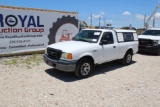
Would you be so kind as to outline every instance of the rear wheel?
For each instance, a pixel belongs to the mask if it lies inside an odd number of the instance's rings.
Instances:
[[[122,63],[125,65],[129,65],[132,61],[132,53],[131,52],[127,52],[122,60]]]
[[[82,59],[81,59],[77,65],[75,72],[76,76],[78,76],[80,78],[87,78],[90,74],[93,69],[93,65],[91,61],[88,59],[84,58]]]

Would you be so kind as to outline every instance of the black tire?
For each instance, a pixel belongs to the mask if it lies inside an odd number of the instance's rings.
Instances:
[[[160,55],[160,51],[159,50],[156,54],[158,57]]]
[[[49,32],[50,30],[50,35],[49,33],[48,38],[49,40],[48,45],[52,44],[56,42],[55,40],[56,34],[59,28],[63,25],[67,23],[68,23],[72,24],[78,28],[78,19],[77,19],[74,17],[72,17],[68,15],[69,16],[63,16],[62,18],[58,18],[56,22],[54,22],[52,28],[50,28]]]
[[[81,78],[85,78],[89,77],[89,76],[93,69],[93,65],[91,61],[88,59],[85,58],[81,59],[78,63],[75,71],[75,75],[80,78],[83,79]]]
[[[131,64],[132,60],[132,54],[133,56],[132,52],[127,52],[122,60],[122,64],[124,65],[128,65]]]

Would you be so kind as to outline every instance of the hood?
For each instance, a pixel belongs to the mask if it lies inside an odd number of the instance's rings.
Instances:
[[[83,51],[90,49],[95,49],[97,44],[95,43],[91,43],[79,41],[64,41],[66,42],[61,42],[55,43],[51,45],[48,46],[48,47],[61,50],[64,52],[71,53],[69,52],[78,51],[84,50]]]
[[[160,36],[156,36],[148,35],[139,35],[138,38],[141,39],[147,39],[156,40],[160,40]]]

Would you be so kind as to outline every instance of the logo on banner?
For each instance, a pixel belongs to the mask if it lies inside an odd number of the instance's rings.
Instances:
[[[48,43],[49,45],[56,42],[68,41],[72,39],[73,33],[75,31],[79,31],[77,30],[78,26],[78,19],[77,19],[74,17],[72,17],[68,15],[69,16],[63,16],[62,18],[58,18],[57,21],[58,22],[54,22],[52,28],[50,28],[50,34],[48,35],[49,41]]]

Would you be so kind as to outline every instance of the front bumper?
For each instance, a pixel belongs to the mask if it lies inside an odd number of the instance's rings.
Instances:
[[[75,70],[77,61],[71,61],[59,60],[55,60],[50,58],[45,54],[43,55],[44,61],[45,63],[55,68],[56,69],[63,71],[69,72],[73,72]]]
[[[158,46],[142,46],[144,45],[141,46],[140,44],[139,48],[139,52],[143,52],[152,53],[157,53],[155,54],[160,53],[160,45]]]

